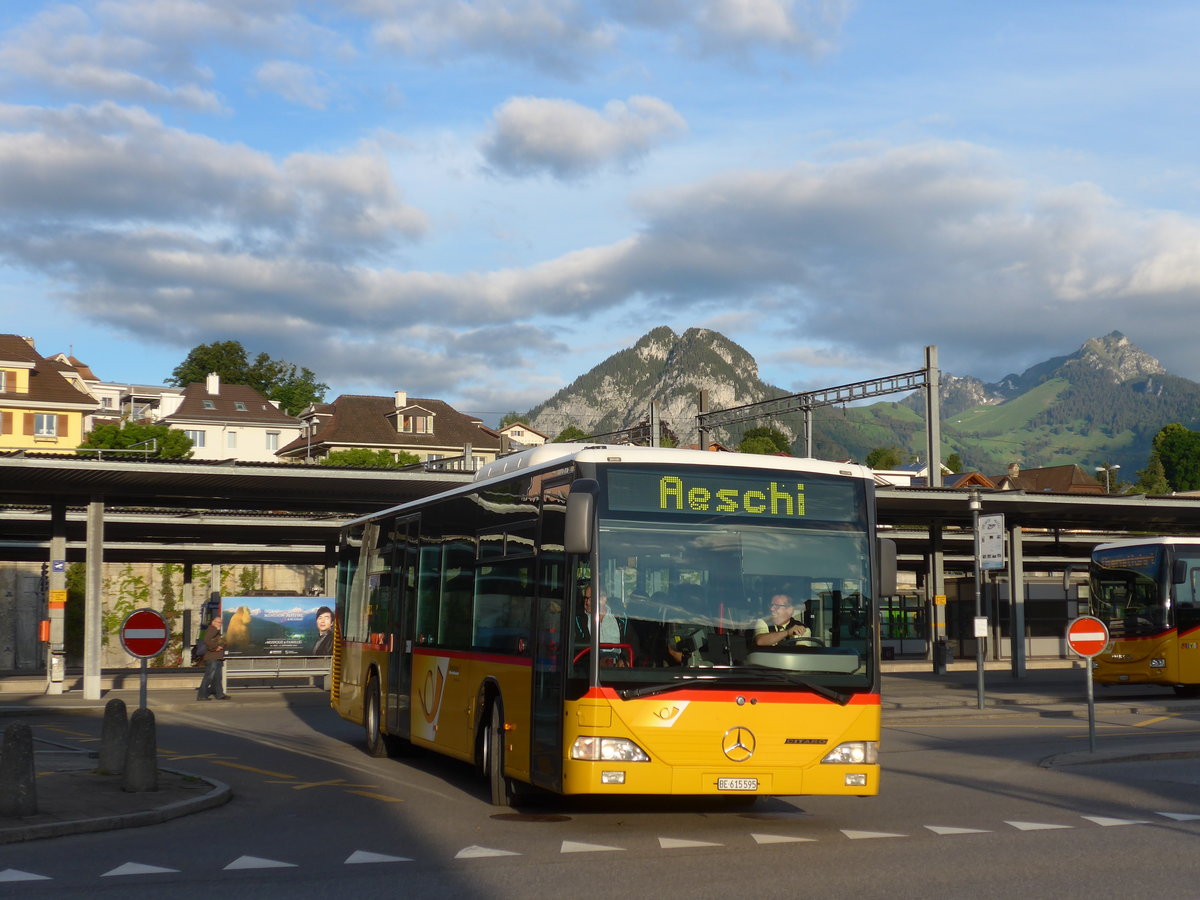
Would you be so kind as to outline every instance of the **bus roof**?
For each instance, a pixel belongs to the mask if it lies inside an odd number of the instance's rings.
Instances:
[[[1195,546],[1200,545],[1200,537],[1148,536],[1140,539],[1125,539],[1098,545],[1093,548],[1093,552],[1105,550],[1155,545],[1159,546],[1166,545],[1186,545]]]
[[[613,445],[570,443],[556,443],[543,445],[504,457],[480,467],[475,477],[476,482],[513,474],[524,469],[551,467],[572,462],[636,462],[648,464],[687,465],[726,465],[742,468],[779,469],[809,473],[839,475],[874,480],[873,470],[856,464],[774,455],[735,453],[716,453],[691,449],[659,448],[629,445]]]
[[[555,443],[540,446],[506,456],[481,466],[471,484],[456,486],[440,493],[357,517],[346,524],[352,525],[442,497],[474,491],[483,482],[507,478],[525,470],[536,471],[558,468],[572,462],[610,463],[615,462],[634,462],[652,465],[722,465],[748,469],[779,470],[857,478],[875,484],[872,469],[857,464],[771,455],[728,453],[672,448],[657,448],[628,445],[611,445]]]

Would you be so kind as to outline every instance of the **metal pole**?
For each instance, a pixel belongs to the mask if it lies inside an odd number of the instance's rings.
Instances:
[[[1094,753],[1096,749],[1095,712],[1093,686],[1091,674],[1091,667],[1092,659],[1084,657],[1084,668],[1088,708],[1089,726],[1089,751]]]
[[[974,595],[975,617],[976,621],[982,616],[981,584],[981,564],[979,538],[979,515],[981,503],[978,491],[972,490],[969,495],[969,504],[972,514],[973,531],[975,543],[974,554]],[[978,635],[978,628],[974,628],[976,647],[977,679],[977,699],[978,709],[983,710],[985,705],[984,692],[984,649],[983,642],[984,638]]]
[[[147,659],[143,657],[141,661],[140,681],[139,708],[144,709],[148,708],[147,705]]]

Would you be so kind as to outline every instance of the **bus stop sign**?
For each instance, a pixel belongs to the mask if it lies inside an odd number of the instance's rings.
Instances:
[[[1069,625],[1067,631],[1067,642],[1070,649],[1079,656],[1086,658],[1092,658],[1102,652],[1109,642],[1109,632],[1104,622],[1094,616],[1082,616],[1073,620]]]
[[[169,637],[167,623],[160,613],[151,609],[139,609],[129,614],[121,625],[120,632],[121,643],[127,652],[132,656],[144,659],[156,656],[165,650]]]

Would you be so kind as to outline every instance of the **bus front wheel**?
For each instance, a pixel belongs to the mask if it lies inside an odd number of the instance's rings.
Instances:
[[[511,779],[504,775],[505,755],[505,736],[502,709],[499,701],[492,704],[485,746],[487,775],[489,779],[491,804],[501,807],[510,807],[514,804],[515,793]]]
[[[364,724],[367,753],[373,757],[383,757],[387,755],[387,745],[381,729],[381,697],[378,678],[372,677],[367,688],[364,706]]]

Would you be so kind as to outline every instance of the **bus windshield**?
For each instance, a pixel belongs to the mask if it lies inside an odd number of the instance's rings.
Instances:
[[[861,484],[804,476],[808,501],[799,505],[805,516],[744,514],[694,515],[695,509],[674,516],[669,495],[664,509],[646,510],[649,501],[610,502],[609,513],[599,521],[597,578],[604,614],[599,633],[600,681],[613,685],[695,679],[773,683],[791,679],[853,688],[871,685],[873,662],[870,568],[873,550]],[[581,675],[586,659],[587,622],[576,628],[576,674]],[[789,627],[799,623],[806,635],[780,641],[772,632]],[[768,497],[777,483],[768,481],[762,494]],[[752,494],[752,488],[735,484],[736,489]]]
[[[1093,554],[1091,569],[1092,612],[1107,624],[1113,639],[1158,634],[1167,627],[1167,608],[1164,591],[1162,587],[1166,548],[1159,545],[1097,549]]]

